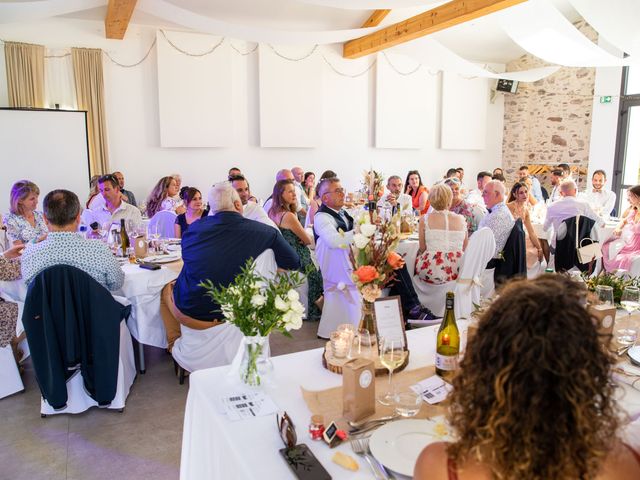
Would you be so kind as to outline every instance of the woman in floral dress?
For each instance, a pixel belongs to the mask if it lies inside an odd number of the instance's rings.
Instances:
[[[446,184],[440,184],[433,186],[429,195],[429,201],[434,210],[429,214],[421,217],[419,224],[419,254],[416,259],[415,272],[421,281],[431,284],[441,284],[458,279],[459,262],[468,240],[466,221],[463,216],[449,211],[453,195],[451,190]]]
[[[461,187],[461,182],[456,177],[452,177],[445,180],[445,185],[449,186],[452,192],[452,200],[451,207],[448,209],[452,212],[463,216],[467,224],[468,234],[470,236],[477,230],[482,216],[479,209],[462,198],[460,189]]]

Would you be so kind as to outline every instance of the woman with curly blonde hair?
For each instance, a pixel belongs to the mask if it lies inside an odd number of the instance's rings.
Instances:
[[[154,187],[147,199],[146,212],[148,218],[152,218],[157,212],[167,210],[172,211],[178,215],[183,213],[187,210],[181,200],[176,200],[179,190],[178,181],[172,176],[165,176],[160,179]]]
[[[615,360],[602,348],[592,319],[584,307],[585,291],[581,284],[561,275],[544,275],[532,281],[522,280],[509,284],[480,320],[477,332],[467,348],[459,375],[454,378],[449,417],[456,441],[452,443],[433,443],[423,450],[416,464],[414,475],[415,480],[461,479],[498,479],[503,480],[640,479],[640,455],[619,440],[619,414],[610,373]]]

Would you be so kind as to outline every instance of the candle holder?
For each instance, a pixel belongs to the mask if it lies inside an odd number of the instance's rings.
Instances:
[[[331,347],[334,358],[345,358],[350,350],[351,343],[350,339],[350,335],[345,332],[337,331],[331,333],[330,338]]]

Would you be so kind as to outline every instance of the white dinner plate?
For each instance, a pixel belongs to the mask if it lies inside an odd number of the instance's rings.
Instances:
[[[640,346],[634,346],[627,351],[627,353],[631,360],[634,365],[640,366]]]
[[[146,263],[154,263],[158,264],[169,263],[180,259],[181,255],[178,253],[173,253],[166,255],[154,255],[145,257],[140,260]]]
[[[453,438],[449,434],[450,427],[446,425],[443,415],[430,420],[420,419],[407,419],[388,423],[379,428],[371,435],[369,446],[374,457],[386,467],[398,473],[412,477],[415,464],[420,453],[429,444],[440,441],[449,441]]]

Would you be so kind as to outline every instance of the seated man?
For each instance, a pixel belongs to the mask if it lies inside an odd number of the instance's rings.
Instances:
[[[93,210],[85,210],[82,214],[82,222],[86,225],[90,225],[95,222],[102,226],[108,223],[115,224],[119,224],[121,219],[130,220],[139,225],[142,220],[140,210],[127,202],[123,201],[119,183],[116,177],[111,174],[101,176],[98,180],[99,189],[105,201],[105,205]]]
[[[477,174],[477,188],[470,191],[465,200],[470,204],[479,206],[482,211],[486,214],[486,207],[484,201],[482,197],[484,188],[489,181],[491,181],[492,177],[491,173],[486,171],[482,171]]]
[[[279,230],[273,221],[269,217],[264,209],[254,202],[250,201],[251,195],[249,185],[247,181],[243,175],[235,175],[229,177],[229,180],[238,194],[241,201],[243,210],[242,213],[245,218],[259,222],[270,226]]]
[[[112,174],[116,177],[118,182],[120,189],[121,194],[123,195],[123,199],[128,203],[136,207],[137,207],[137,202],[134,194],[130,191],[125,189],[125,181],[124,176],[121,172],[117,171]]]
[[[44,218],[49,230],[47,237],[41,242],[34,244],[28,244],[22,256],[22,276],[27,285],[42,271],[49,267],[61,264],[73,266],[88,273],[100,283],[110,290],[118,290],[124,282],[124,274],[112,252],[102,241],[88,240],[77,234],[78,227],[80,222],[80,203],[78,197],[72,192],[65,190],[54,190],[46,195],[43,201],[43,208]]]
[[[577,189],[575,182],[571,179],[565,179],[560,184],[559,190],[561,198],[548,207],[544,224],[544,230],[549,231],[553,228],[554,234],[550,243],[555,248],[556,239],[562,239],[566,234],[566,227],[563,223],[566,219],[580,215],[593,219],[597,224],[602,222],[600,218],[593,210],[587,202],[576,198]]]
[[[208,195],[210,215],[192,224],[182,239],[182,256],[184,265],[175,285],[173,296],[175,311],[181,323],[181,337],[174,342],[172,353],[177,362],[185,369],[191,372],[200,369],[223,365],[230,363],[243,335],[233,324],[219,323],[223,318],[220,307],[207,296],[199,283],[208,279],[218,286],[229,286],[249,258],[257,259],[267,251],[272,251],[278,268],[295,271],[300,265],[299,257],[277,230],[257,222],[243,218],[241,200],[229,182],[213,186]],[[261,271],[262,275],[275,274],[276,265],[271,265],[271,272]]]
[[[318,193],[323,202],[314,218],[314,235],[316,239],[316,252],[323,278],[325,295],[325,301],[318,331],[319,338],[329,338],[331,332],[341,323],[352,323],[356,326],[360,318],[360,297],[350,277],[351,269],[346,248],[353,243],[353,219],[344,209],[345,192],[336,176],[324,180],[319,184]],[[395,271],[396,279],[389,284],[390,294],[400,296],[405,319],[431,319],[435,318],[429,310],[421,306],[410,276],[405,266]],[[343,302],[334,309],[333,300],[340,294]]]
[[[518,171],[518,177],[520,182],[524,182],[528,177],[531,181],[532,186],[531,191],[534,198],[539,202],[543,202],[544,200],[540,183],[538,179],[534,176],[530,174],[528,165],[522,165]]]
[[[592,176],[592,190],[585,192],[584,197],[583,197],[597,214],[604,219],[608,218],[615,207],[616,199],[616,193],[605,188],[606,178],[606,173],[602,170],[596,170]]]
[[[378,202],[378,206],[383,206],[388,203],[392,208],[392,214],[396,214],[399,206],[402,211],[412,212],[412,200],[410,195],[402,192],[403,188],[403,183],[401,177],[394,175],[388,178],[386,187],[387,191]]]
[[[514,226],[515,221],[509,209],[505,203],[505,185],[499,180],[491,180],[485,186],[483,192],[483,200],[489,212],[481,221],[478,228],[488,227],[493,231],[496,242],[496,250],[493,258],[498,258],[501,252],[503,251],[508,238]]]

